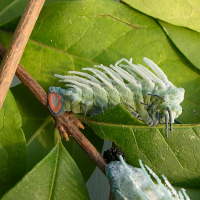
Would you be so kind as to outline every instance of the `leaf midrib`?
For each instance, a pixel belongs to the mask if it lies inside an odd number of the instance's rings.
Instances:
[[[60,149],[60,140],[57,145],[57,151],[55,165],[53,173],[52,182],[50,190],[50,192],[48,200],[50,200],[52,197],[53,190],[55,183],[55,179],[57,174],[58,160]]]

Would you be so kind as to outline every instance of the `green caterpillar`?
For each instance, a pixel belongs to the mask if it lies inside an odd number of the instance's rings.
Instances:
[[[162,70],[152,61],[144,57],[143,60],[155,73],[155,74],[140,64],[136,65],[132,63],[132,59],[128,60],[123,58],[109,67],[102,65],[95,65],[94,68],[85,68],[81,69],[90,73],[74,71],[67,72],[74,75],[59,75],[55,74],[55,77],[61,78],[60,82],[67,82],[68,89],[65,90],[58,87],[50,87],[48,96],[49,108],[52,114],[58,116],[67,111],[71,111],[74,113],[81,113],[89,116],[93,116],[101,112],[104,113],[105,109],[121,104],[134,116],[145,123],[150,126],[156,126],[154,125],[165,123],[166,127],[166,136],[168,136],[168,123],[170,126],[170,131],[172,131],[172,125],[182,112],[182,108],[180,105],[184,98],[185,89],[175,87],[168,79]]]

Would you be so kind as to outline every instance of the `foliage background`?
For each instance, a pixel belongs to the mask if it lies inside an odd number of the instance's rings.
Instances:
[[[182,105],[184,112],[179,119],[187,125],[181,126],[174,126],[174,130],[169,139],[164,139],[164,126],[159,126],[152,130],[131,117],[123,108],[119,107],[120,115],[114,119],[108,116],[112,113],[117,113],[115,109],[107,111],[106,117],[101,115],[92,119],[82,119],[102,138],[106,138],[115,142],[127,154],[127,161],[137,167],[139,157],[158,174],[164,173],[172,183],[180,186],[198,188],[193,190],[199,193],[199,165],[200,159],[199,152],[199,120],[200,116],[199,95],[199,58],[197,53],[199,49],[199,25],[198,1],[193,1],[188,7],[188,2],[182,0],[175,3],[171,0],[168,5],[155,1],[142,2],[131,0],[123,1],[141,12],[124,5],[115,4],[108,1],[100,3],[96,6],[96,1],[83,1],[84,11],[75,4],[69,3],[71,10],[66,13],[67,17],[60,14],[65,8],[57,4],[52,9],[44,8],[33,32],[22,59],[21,63],[47,91],[50,84],[59,85],[53,75],[55,73],[65,74],[67,69],[58,66],[67,66],[68,70],[74,69],[79,70],[84,66],[91,66],[96,63],[111,64],[123,57],[133,57],[135,63],[141,63],[144,55],[157,63],[162,68],[174,85],[186,88],[185,100]],[[21,114],[22,127],[26,138],[26,145],[22,144],[25,158],[27,146],[27,168],[22,170],[27,172],[48,154],[54,145],[53,123],[47,112],[36,102],[23,86],[16,86],[12,91]],[[71,139],[71,144],[64,144],[78,164],[86,181],[93,171],[83,170],[89,166],[81,166],[81,163],[89,164],[93,170],[94,166],[86,155],[80,156],[80,148]],[[10,12],[1,12],[0,24],[2,29],[13,31],[18,19],[11,20],[8,24],[7,20],[18,16],[22,10],[15,8],[10,0]],[[7,47],[12,34],[1,30],[0,41]],[[88,136],[101,151],[103,142],[91,131]],[[19,1],[21,9],[25,5],[25,1]],[[154,18],[144,15],[140,12],[146,13]],[[56,1],[47,1],[47,5]],[[63,25],[71,23],[71,26]],[[35,106],[39,109],[31,109]],[[26,158],[22,161],[26,164]],[[5,4],[1,3],[2,9]],[[124,123],[118,124],[119,120]],[[84,158],[88,162],[83,162]]]

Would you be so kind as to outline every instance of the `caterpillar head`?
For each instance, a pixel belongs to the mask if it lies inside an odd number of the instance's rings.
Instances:
[[[50,86],[48,95],[47,99],[48,101],[48,105],[49,111],[53,114],[51,115],[58,116],[59,116],[65,112],[64,101],[63,97],[60,93],[60,88],[58,87],[51,87]]]

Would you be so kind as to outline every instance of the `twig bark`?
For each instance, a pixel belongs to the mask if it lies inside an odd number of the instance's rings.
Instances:
[[[103,173],[105,173],[105,169],[106,163],[105,161],[100,154],[96,149],[87,139],[79,130],[78,127],[80,128],[84,128],[82,124],[79,120],[74,118],[71,113],[64,113],[63,115],[58,117],[52,116],[54,118],[56,126],[57,127],[63,132],[63,129],[75,139],[76,141],[85,151],[91,158]],[[48,109],[47,100],[47,95],[45,91],[43,89],[28,73],[19,63],[16,73],[17,77],[23,82],[34,95],[43,106],[49,111]],[[1,57],[3,57],[5,53],[5,49],[1,43],[0,44],[0,53]]]
[[[25,47],[29,38],[36,21],[38,17],[45,0],[29,0],[22,16],[16,29],[11,42],[5,55],[1,65],[0,74],[0,110],[2,106],[11,83],[19,62],[23,53]]]

